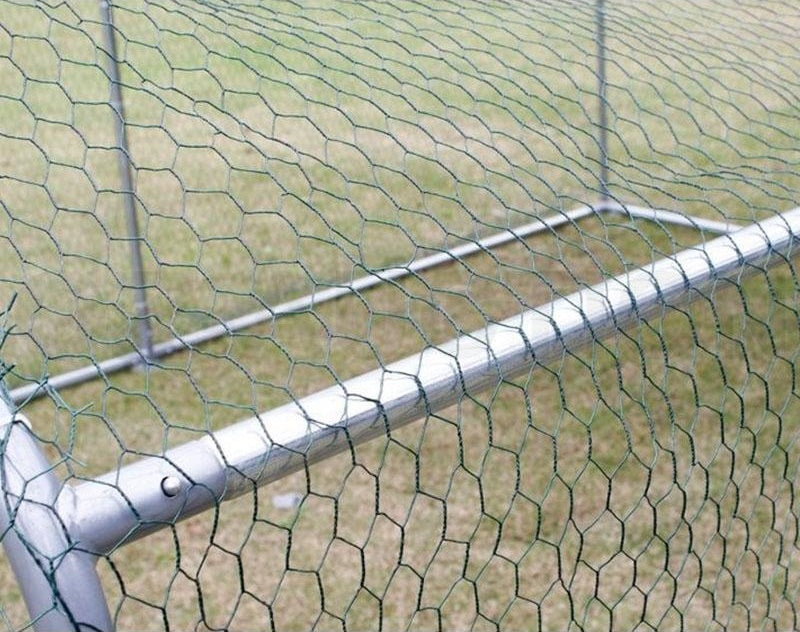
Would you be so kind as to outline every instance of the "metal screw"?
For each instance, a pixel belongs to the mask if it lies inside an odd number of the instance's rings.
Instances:
[[[165,496],[170,497],[174,497],[180,493],[182,486],[181,481],[177,477],[171,476],[166,476],[161,482],[161,489]]]

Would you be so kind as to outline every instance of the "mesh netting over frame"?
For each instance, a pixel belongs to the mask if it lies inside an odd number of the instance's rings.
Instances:
[[[560,216],[608,196],[612,202],[745,225],[800,205],[800,12],[795,2],[734,0],[466,2],[260,2],[120,0],[112,8],[132,192],[120,182],[118,116],[109,101],[112,70],[99,3],[0,1],[0,298],[6,388],[43,387],[19,403],[55,473],[69,487],[519,313],[713,238],[710,231],[601,211],[496,248],[295,310],[173,354],[69,388],[46,387],[47,378],[133,352],[143,357],[141,325],[160,343],[418,260],[539,219]],[[798,271],[790,260],[741,281],[721,281],[690,303],[475,393],[413,423],[99,557],[98,569],[117,629],[234,630],[499,629],[797,629],[800,598],[798,331]],[[11,570],[0,564],[0,619],[9,631],[29,622]],[[606,49],[604,99],[597,99],[600,16]],[[144,308],[130,259],[136,249],[142,258]],[[125,200],[134,202],[139,235],[132,235]],[[605,105],[607,148],[599,146],[601,102]]]

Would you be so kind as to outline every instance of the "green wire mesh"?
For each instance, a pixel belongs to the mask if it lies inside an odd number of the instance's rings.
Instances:
[[[137,243],[143,257],[147,323],[157,343],[523,224],[601,200],[606,183],[611,200],[746,224],[795,207],[800,199],[800,12],[795,2],[737,0],[462,2],[119,1],[113,5],[117,60],[109,59],[98,3],[0,1],[0,302],[4,311],[2,358],[8,390],[136,350],[140,322],[129,252]],[[742,283],[720,282],[695,302],[489,389],[463,398],[450,408],[113,552],[97,561],[112,613],[119,630],[626,629],[797,629],[800,598],[800,405],[796,373],[800,348],[797,271],[789,260]],[[702,231],[605,213],[268,322],[126,371],[20,403],[56,472],[69,486],[164,450],[708,239]],[[128,233],[109,85],[113,61],[118,64],[139,234]],[[29,623],[12,573],[0,564],[0,622],[11,631]],[[605,27],[605,96],[598,100],[598,16]],[[604,182],[598,129],[601,107],[606,107],[608,182]]]

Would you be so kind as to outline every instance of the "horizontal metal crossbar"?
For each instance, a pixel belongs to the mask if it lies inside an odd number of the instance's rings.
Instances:
[[[519,227],[502,231],[482,239],[471,242],[421,258],[410,263],[363,276],[349,283],[329,287],[267,309],[257,311],[184,335],[180,335],[151,346],[147,354],[139,350],[47,378],[42,381],[13,389],[10,394],[12,401],[19,403],[45,395],[49,389],[59,390],[147,363],[152,363],[160,358],[230,334],[289,314],[307,311],[317,305],[396,280],[497,247],[521,240],[541,232],[577,222],[585,217],[606,213],[613,213],[664,224],[678,225],[723,235],[739,227],[727,222],[721,222],[665,210],[652,209],[604,201],[592,206],[587,205],[531,222]]]
[[[412,356],[183,445],[73,487],[66,486],[58,501],[58,511],[80,548],[100,554],[265,484],[455,403],[464,396],[562,357],[564,353],[700,296],[718,281],[741,276],[789,260],[800,237],[800,207],[624,274]]]

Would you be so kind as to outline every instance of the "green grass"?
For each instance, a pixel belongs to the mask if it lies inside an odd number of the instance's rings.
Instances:
[[[737,285],[723,283],[695,302],[451,407],[109,555],[98,564],[119,629],[376,629],[473,629],[793,628],[798,588],[796,480],[798,471],[797,277],[784,265]],[[316,5],[157,2],[121,4],[116,11],[126,112],[154,335],[159,341],[524,222],[598,199],[593,2],[516,4],[321,3]],[[164,359],[147,372],[130,371],[22,407],[64,478],[91,477],[222,427],[710,238],[693,231],[603,217],[296,314]],[[3,355],[10,387],[129,351],[136,339],[129,255],[108,97],[95,4],[28,5],[0,0],[0,304],[13,303]],[[611,192],[622,201],[750,222],[798,205],[798,66],[793,37],[800,20],[784,3],[674,2],[660,6],[608,1]],[[1,569],[0,608],[14,630],[26,620],[10,571]],[[275,509],[270,496],[292,490],[304,494],[297,511]]]

